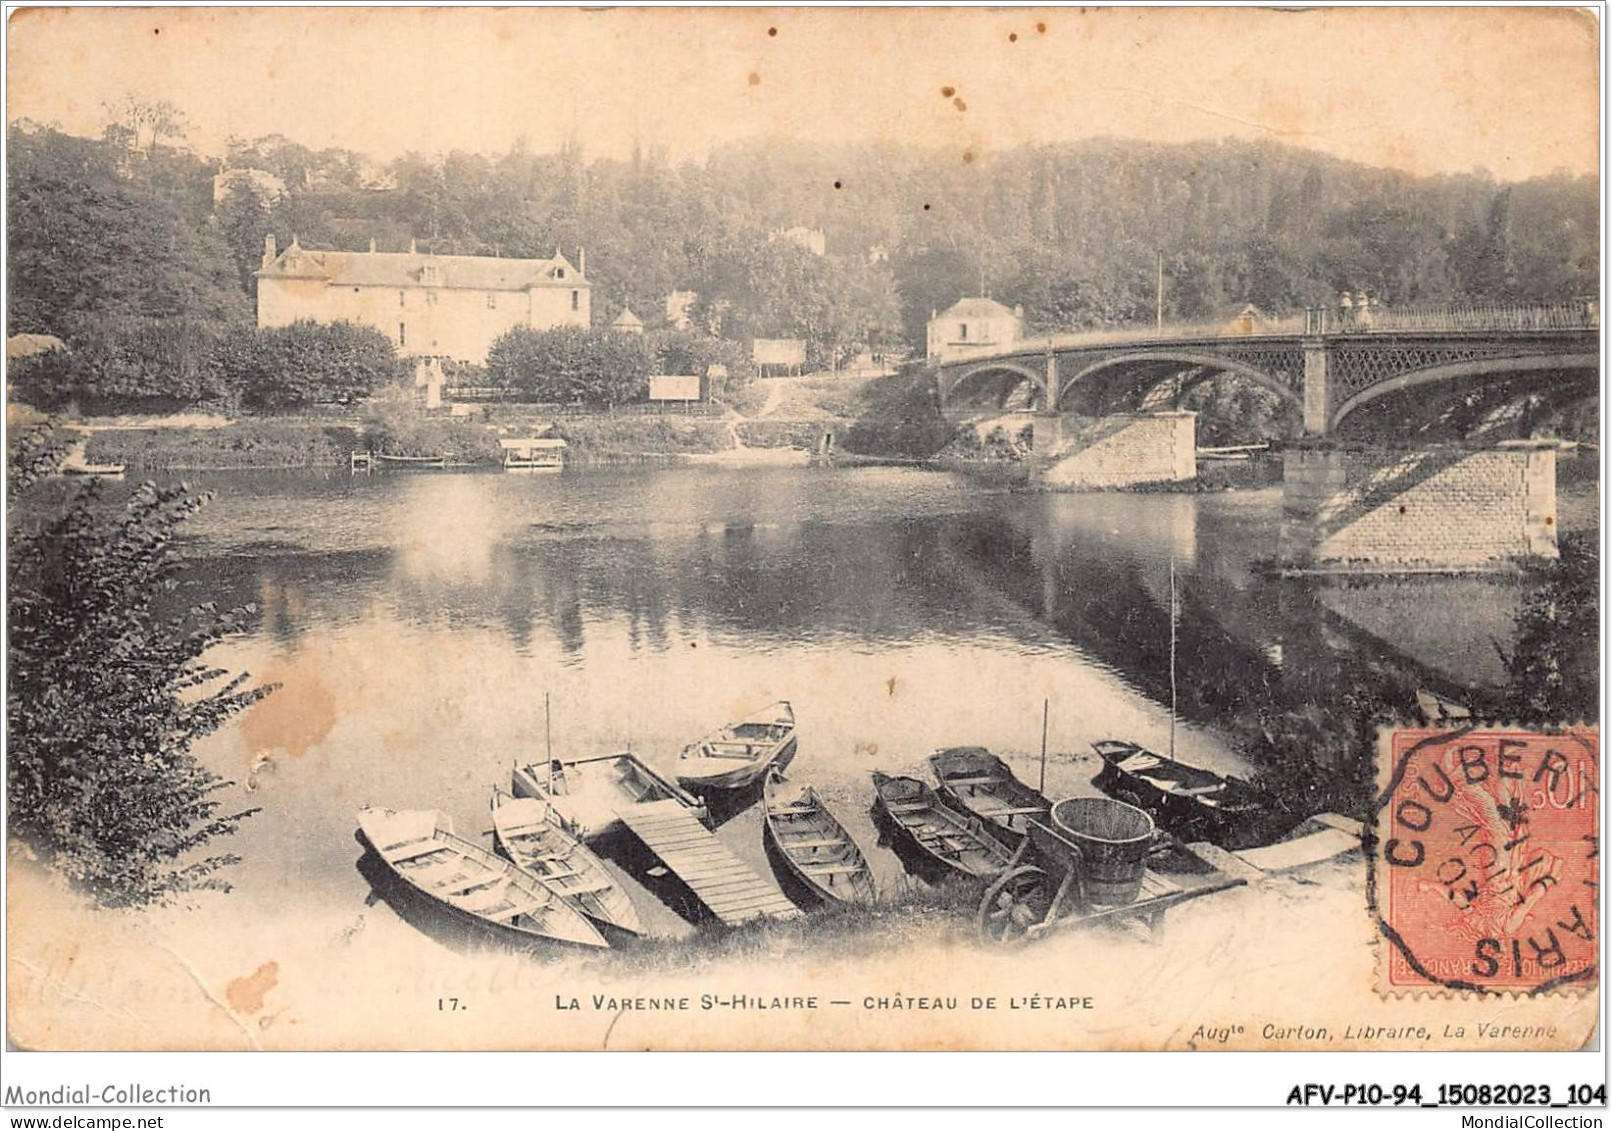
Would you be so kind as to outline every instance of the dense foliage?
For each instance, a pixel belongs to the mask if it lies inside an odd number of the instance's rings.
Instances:
[[[1024,310],[1031,332],[1147,321],[1154,313],[1156,271],[1162,254],[1166,318],[1227,318],[1247,302],[1273,313],[1333,301],[1340,291],[1368,291],[1387,304],[1456,300],[1539,300],[1595,294],[1598,284],[1598,188],[1594,177],[1553,176],[1505,185],[1486,173],[1421,178],[1272,143],[1224,142],[1169,145],[1109,139],[1004,151],[964,164],[955,155],[881,142],[836,147],[772,141],[723,147],[704,160],[674,164],[658,153],[588,161],[575,146],[553,153],[406,155],[381,168],[348,150],[315,151],[280,136],[231,142],[229,165],[264,169],[285,181],[286,194],[272,201],[243,188],[213,210],[210,179],[218,166],[173,148],[148,125],[138,151],[115,131],[95,142],[24,124],[10,131],[12,331],[54,332],[74,347],[128,318],[191,319],[221,328],[247,316],[264,233],[316,247],[401,249],[412,239],[439,253],[540,256],[586,247],[598,325],[628,305],[655,327],[670,291],[695,291],[694,329],[742,343],[755,336],[806,338],[811,365],[830,365],[861,349],[920,344],[930,312],[980,290]],[[795,227],[822,231],[827,247],[822,256],[780,234]],[[145,366],[114,389],[149,388],[167,371]],[[171,378],[176,399],[196,396],[195,373],[179,369]]]
[[[654,355],[642,335],[568,327],[541,331],[519,326],[499,337],[490,348],[485,368],[491,384],[537,401],[568,404],[613,405],[645,398],[654,368]]]
[[[352,403],[402,379],[408,371],[407,364],[396,356],[392,343],[378,330],[345,322],[324,324],[301,320],[285,327],[239,328],[224,337],[212,354],[210,367],[219,388],[246,409],[281,410],[321,403]]]
[[[81,337],[73,348],[42,353],[17,366],[12,375],[12,390],[26,402],[52,410],[72,402],[89,409],[129,407],[163,410],[196,405],[264,411],[288,410],[316,404],[351,403],[403,378],[408,369],[386,337],[374,329],[343,322],[324,324],[309,322],[262,329],[241,322],[223,328],[193,319],[104,318],[96,332]]]
[[[217,795],[230,784],[201,765],[190,752],[192,744],[267,692],[200,660],[209,646],[236,629],[249,610],[226,614],[207,604],[175,616],[159,616],[157,601],[176,588],[173,537],[178,526],[207,500],[180,487],[139,486],[120,510],[109,508],[97,480],[80,489],[63,511],[28,530],[14,516],[8,536],[8,817],[12,838],[106,905],[141,905],[200,888],[228,887],[217,873],[238,859],[230,854],[200,855],[207,843],[232,832],[254,809],[225,814]],[[37,431],[13,446],[7,477],[14,504],[40,466],[48,439]]]
[[[1600,557],[1598,541],[1592,534],[1562,537],[1560,559],[1547,568],[1544,583],[1530,591],[1517,617],[1517,633],[1511,653],[1504,657],[1508,676],[1506,715],[1522,722],[1553,724],[1597,720],[1600,701],[1599,626]]]

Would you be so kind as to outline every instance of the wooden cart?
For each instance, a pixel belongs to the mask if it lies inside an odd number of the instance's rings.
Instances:
[[[1201,876],[1171,877],[1146,869],[1139,894],[1133,902],[1114,906],[1097,905],[1089,899],[1084,880],[1085,862],[1081,848],[1073,839],[1046,822],[1030,820],[1027,835],[1002,873],[988,886],[977,911],[977,927],[983,940],[1004,946],[1032,941],[1048,932],[1134,918],[1142,921],[1154,937],[1160,931],[1165,913],[1171,908],[1198,897],[1246,884],[1245,878],[1223,872],[1204,860],[1210,870]]]

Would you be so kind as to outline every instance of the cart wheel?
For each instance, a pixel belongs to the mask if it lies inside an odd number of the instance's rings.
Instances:
[[[1023,941],[1031,927],[1044,921],[1050,907],[1051,898],[1049,878],[1043,870],[1034,866],[1023,866],[1006,871],[988,887],[981,901],[977,914],[977,926],[981,939],[1000,945],[1011,946]]]

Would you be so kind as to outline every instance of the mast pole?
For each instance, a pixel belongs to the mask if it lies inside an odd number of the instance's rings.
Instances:
[[[1170,721],[1170,745],[1169,754],[1171,759],[1175,759],[1177,696],[1176,651],[1177,635],[1177,604],[1175,567],[1172,555],[1170,563],[1170,684],[1171,698]]]
[[[1041,748],[1039,785],[1038,792],[1045,793],[1045,779],[1048,738],[1048,723],[1050,708],[1050,698],[1044,698],[1043,724]]]
[[[1162,294],[1163,277],[1162,260],[1162,248],[1157,253],[1156,298],[1156,327],[1162,329],[1162,315],[1163,311]]]
[[[551,800],[553,795],[553,768],[554,764],[552,754],[550,702],[550,693],[545,690],[545,751],[547,767],[548,791]]]

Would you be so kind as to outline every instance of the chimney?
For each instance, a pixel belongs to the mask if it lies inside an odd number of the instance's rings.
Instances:
[[[262,267],[266,269],[272,266],[277,256],[277,249],[275,236],[271,233],[265,236]]]
[[[415,238],[411,238],[409,246],[409,254],[413,255],[417,253],[417,246]]]
[[[577,269],[579,275],[585,277],[586,275],[586,257],[585,248],[579,246]]]
[[[372,237],[369,242],[369,253],[375,254],[377,250],[376,240]]]

